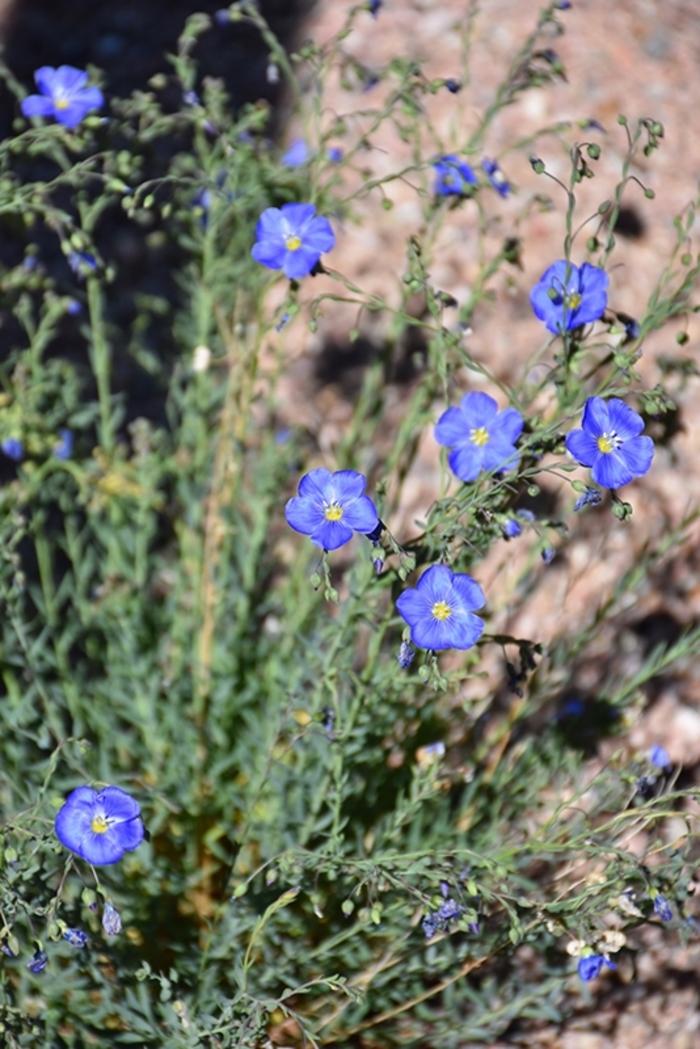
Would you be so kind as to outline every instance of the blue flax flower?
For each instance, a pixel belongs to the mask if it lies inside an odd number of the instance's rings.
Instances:
[[[608,275],[601,269],[585,262],[580,268],[565,260],[559,260],[547,269],[540,280],[531,290],[530,300],[535,313],[551,333],[560,334],[599,319],[605,311],[607,304]]]
[[[653,440],[649,437],[640,435],[644,425],[642,417],[617,398],[613,398],[606,402],[600,397],[590,397],[585,404],[582,417],[582,428],[571,431],[566,438],[566,449],[581,465],[591,468],[592,479],[604,488],[614,489],[624,486],[637,477],[643,476],[650,468],[654,452]]]
[[[504,198],[508,196],[511,191],[511,186],[497,162],[489,159],[484,159],[482,163],[482,167],[492,187]]]
[[[485,605],[485,596],[480,586],[467,574],[451,572],[447,566],[435,565],[426,570],[415,588],[406,590],[397,599],[397,610],[411,628],[411,641],[418,647],[435,651],[452,648],[459,649],[469,649],[476,643],[484,628],[483,620],[472,613]]]
[[[470,392],[463,396],[459,408],[451,407],[444,412],[435,427],[435,439],[442,445],[453,449],[448,458],[450,467],[457,477],[466,482],[474,481],[482,470],[500,470],[513,468],[520,459],[514,445],[523,429],[523,417],[512,407],[499,412],[496,401],[484,392]]]
[[[289,203],[279,208],[268,208],[261,215],[256,228],[256,243],[250,252],[256,261],[271,269],[282,269],[289,279],[299,279],[309,274],[318,262],[322,253],[330,251],[335,243],[335,236],[328,220],[324,217],[316,216],[316,207],[312,204]]]
[[[64,64],[58,68],[44,66],[35,71],[35,81],[40,93],[28,96],[21,102],[21,109],[24,117],[52,117],[58,122],[71,129],[75,128],[91,110],[104,106],[104,98],[100,89],[94,86],[87,87],[88,73]]]
[[[478,180],[472,168],[465,162],[461,161],[457,155],[446,155],[433,165],[437,177],[434,187],[434,191],[437,196],[445,196],[454,195],[463,197],[472,194],[474,187],[478,184]]]
[[[73,790],[57,814],[55,822],[56,833],[62,844],[85,860],[96,866],[114,863],[121,859],[126,851],[135,850],[144,839],[144,826],[140,816],[140,808],[136,800],[120,788],[108,786],[97,792],[86,786]]]
[[[338,471],[331,474],[326,468],[318,468],[303,476],[299,485],[299,496],[289,499],[285,509],[286,520],[293,529],[309,536],[314,544],[328,551],[335,550],[349,541],[354,533],[370,534],[379,526],[379,518],[373,502],[365,493],[366,479],[361,473],[351,470]]]
[[[606,957],[598,954],[590,954],[580,959],[578,965],[578,973],[581,979],[585,982],[590,982],[598,977],[604,965],[614,970],[618,967]]]

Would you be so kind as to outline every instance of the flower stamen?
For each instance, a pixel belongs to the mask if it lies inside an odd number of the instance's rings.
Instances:
[[[604,433],[597,438],[597,444],[599,451],[605,454],[610,454],[620,445],[620,440],[613,430],[610,434]]]
[[[291,234],[285,237],[285,247],[290,251],[296,251],[300,248],[302,244],[302,240],[297,234]]]
[[[431,611],[434,618],[440,621],[444,621],[452,615],[452,610],[446,601],[438,601],[433,604]]]
[[[107,832],[109,828],[109,823],[106,817],[103,814],[97,813],[92,817],[91,824],[91,829],[94,833],[103,834]]]
[[[481,427],[479,428],[472,428],[470,432],[470,441],[480,447],[486,444],[489,440],[489,434],[486,427]]]
[[[329,504],[324,507],[324,515],[327,521],[336,522],[341,520],[343,515],[343,508],[339,503],[335,502]]]

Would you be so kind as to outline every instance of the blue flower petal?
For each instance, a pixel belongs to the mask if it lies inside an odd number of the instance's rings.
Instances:
[[[469,440],[469,430],[464,413],[460,408],[450,406],[440,417],[434,428],[434,433],[436,441],[443,446],[450,447]]]
[[[418,591],[430,602],[430,606],[436,602],[446,600],[450,597],[452,586],[452,580],[453,574],[446,565],[435,565],[427,569],[421,577],[417,585]]]
[[[137,801],[122,789],[108,785],[97,795],[96,803],[103,806],[105,814],[109,819],[118,819],[122,821],[130,821],[140,816],[141,810]]]
[[[462,606],[466,611],[471,612],[481,608],[486,604],[486,599],[483,591],[481,587],[476,581],[466,574],[462,573],[455,573],[452,577],[452,584],[460,599]]]
[[[504,438],[511,444],[515,444],[523,429],[524,422],[522,417],[516,409],[512,408],[507,408],[498,414],[497,418],[491,427],[491,432],[494,439],[498,433],[498,436]]]
[[[304,225],[314,218],[316,211],[316,206],[310,203],[289,203],[282,206],[281,211],[283,219],[287,224],[290,231],[301,235]]]
[[[609,453],[600,453],[591,469],[591,476],[595,482],[605,488],[614,489],[621,487],[633,480],[634,476],[633,472],[621,456],[619,450]]]
[[[488,428],[498,412],[497,402],[487,394],[479,391],[473,391],[463,396],[461,400],[461,409],[464,415],[469,430],[484,427]]]
[[[372,533],[379,525],[379,518],[374,504],[368,496],[363,496],[344,507],[343,520],[351,529],[362,534]]]
[[[632,473],[634,478],[642,476],[650,469],[654,454],[654,441],[648,436],[638,436],[627,441],[619,448],[618,453]]]
[[[644,429],[644,419],[619,398],[612,398],[607,402],[610,424],[611,428],[621,437],[626,440],[637,437]]]
[[[285,515],[287,522],[294,530],[309,536],[316,532],[326,521],[322,504],[314,503],[307,499],[294,497],[287,502],[285,509]]]
[[[483,468],[483,447],[470,443],[461,445],[449,453],[448,460],[450,468],[457,477],[465,483],[469,483],[475,480]]]
[[[329,521],[324,519],[323,523],[310,535],[311,541],[317,545],[328,551],[334,550],[346,544],[352,538],[353,533],[352,529],[342,521]]]
[[[351,470],[341,470],[334,473],[332,479],[333,488],[335,493],[335,498],[343,504],[348,501],[359,499],[364,493],[367,483],[364,475],[357,471]]]
[[[57,814],[55,820],[55,831],[60,842],[67,848],[75,852],[79,852],[82,841],[89,832],[97,798],[96,792],[85,786],[72,791]]]
[[[504,440],[500,440],[497,434],[482,447],[483,458],[482,459],[483,469],[497,471],[514,469],[518,465],[520,457],[514,445]]]
[[[309,472],[302,477],[299,483],[299,495],[303,498],[313,498],[321,501],[331,502],[335,496],[335,491],[333,487],[333,478],[330,471],[322,466]]]
[[[600,454],[596,440],[582,429],[576,429],[567,434],[565,441],[567,451],[582,465],[586,467],[592,467],[598,455]]]
[[[119,861],[123,857],[124,851],[117,828],[113,827],[104,833],[96,833],[89,829],[85,835],[78,849],[74,850],[85,860],[95,866],[102,866],[112,864]]]
[[[287,250],[284,258],[283,269],[284,273],[291,280],[299,280],[308,275],[319,260],[321,253],[303,243],[298,249],[293,251]]]
[[[582,426],[585,431],[595,438],[599,437],[605,433],[609,434],[614,428],[612,424],[609,411],[605,401],[600,397],[589,397],[585,404],[582,417]]]
[[[328,219],[322,216],[318,216],[309,226],[304,235],[304,243],[310,247],[316,250],[321,254],[326,253],[334,247],[336,240],[332,227]]]
[[[40,95],[34,94],[26,97],[21,103],[21,111],[24,116],[28,118],[39,116],[42,117],[51,117],[54,113],[54,104],[51,98]]]
[[[282,269],[287,251],[286,247],[283,242],[278,242],[271,240],[262,240],[254,244],[251,250],[251,255],[258,263],[272,269]]]

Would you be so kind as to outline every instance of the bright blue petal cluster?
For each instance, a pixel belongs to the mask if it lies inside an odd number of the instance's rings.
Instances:
[[[365,476],[355,470],[345,470],[332,473],[324,468],[318,468],[303,476],[299,485],[299,496],[291,498],[286,505],[285,514],[288,524],[297,531],[310,537],[313,543],[328,551],[335,550],[349,541],[354,533],[371,534],[381,525],[376,509],[371,499],[364,494],[367,482]]]
[[[472,613],[485,605],[485,597],[481,588],[469,575],[462,573],[452,573],[446,565],[435,565],[426,570],[415,588],[404,591],[397,599],[397,610],[411,628],[411,640],[417,647],[435,651],[453,648],[458,649],[469,649],[476,643],[484,628],[483,620]]]
[[[97,792],[85,785],[72,791],[57,814],[55,822],[56,834],[63,845],[91,864],[98,866],[115,863],[123,857],[124,852],[136,849],[143,840],[145,834],[139,804],[129,794],[117,787],[108,786]]]
[[[45,66],[35,71],[35,82],[40,93],[28,96],[21,102],[21,110],[25,117],[52,117],[58,122],[71,129],[75,128],[91,110],[98,109],[104,105],[104,97],[100,89],[94,86],[86,87],[89,74],[71,66],[64,65],[57,68]]]
[[[566,438],[566,450],[583,466],[591,468],[592,479],[603,488],[615,489],[624,486],[637,477],[643,476],[650,468],[654,452],[653,440],[647,436],[640,436],[644,426],[643,418],[618,398],[613,398],[606,402],[600,397],[590,397],[585,404],[582,417],[582,428],[571,431]]]
[[[446,155],[433,165],[436,176],[434,191],[437,196],[447,196],[451,195],[468,196],[473,192],[473,188],[478,184],[478,180],[472,168],[456,155]]]
[[[604,965],[614,970],[618,967],[606,957],[598,954],[590,954],[580,959],[578,965],[578,973],[581,979],[585,982],[589,982],[596,978],[600,973]]]
[[[438,443],[452,449],[448,458],[450,467],[459,479],[466,482],[474,481],[482,470],[502,470],[514,468],[520,459],[514,444],[523,430],[523,417],[512,407],[499,412],[497,403],[493,398],[483,392],[470,392],[463,396],[459,408],[451,407],[444,412],[435,427],[435,436]]]
[[[282,269],[288,278],[297,280],[309,274],[317,264],[322,254],[331,250],[335,243],[335,236],[328,219],[316,215],[316,207],[312,204],[289,203],[279,208],[268,208],[261,215],[256,226],[256,242],[250,253],[256,261],[271,269]]]
[[[511,191],[511,186],[497,162],[489,159],[484,159],[482,163],[482,168],[487,177],[490,184],[503,198],[507,197]]]
[[[540,280],[531,290],[530,300],[535,313],[551,333],[560,334],[599,319],[605,311],[607,304],[608,275],[601,269],[585,262],[580,268],[565,260],[559,260],[547,269]]]

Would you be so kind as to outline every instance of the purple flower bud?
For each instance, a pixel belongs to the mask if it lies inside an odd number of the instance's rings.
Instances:
[[[414,658],[415,652],[410,643],[404,639],[401,643],[397,657],[400,668],[405,670],[409,669]]]
[[[513,538],[519,536],[522,532],[522,526],[513,518],[509,519],[503,524],[502,529],[503,533],[506,538]]]
[[[616,965],[603,955],[595,954],[590,954],[580,958],[578,965],[578,973],[581,979],[585,982],[590,982],[596,978],[599,974],[604,965],[612,969],[617,969]]]
[[[574,512],[577,512],[586,506],[592,506],[594,507],[600,504],[602,500],[602,494],[599,489],[589,486],[587,486],[585,491],[576,502],[574,506]]]
[[[48,962],[48,956],[46,952],[41,950],[36,950],[31,960],[27,964],[27,969],[34,974],[38,975],[44,971]]]
[[[436,915],[438,921],[446,923],[459,917],[463,913],[463,909],[453,898],[448,898],[439,908]]]
[[[122,931],[122,922],[120,914],[110,901],[105,902],[102,918],[102,926],[104,931],[107,936],[116,936]]]
[[[657,894],[653,900],[653,905],[654,913],[658,916],[661,921],[667,922],[673,920],[673,913],[670,905],[664,896]]]
[[[438,929],[438,922],[435,916],[431,914],[427,914],[422,920],[421,925],[424,933],[427,939],[433,938]]]
[[[458,93],[462,89],[462,85],[460,81],[453,78],[449,78],[445,80],[445,86],[449,92],[454,94]]]
[[[64,931],[63,937],[70,945],[79,948],[84,948],[88,942],[88,937],[82,930],[74,928],[69,928]]]
[[[546,548],[541,551],[541,557],[545,564],[549,565],[553,560],[555,556],[555,550],[551,548]]]

